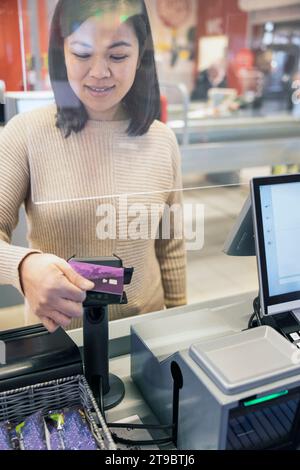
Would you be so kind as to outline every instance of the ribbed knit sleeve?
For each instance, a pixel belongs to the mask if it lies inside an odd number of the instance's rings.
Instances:
[[[22,293],[21,285],[20,285],[18,268],[22,260],[30,253],[37,251],[31,249],[10,245],[12,233],[18,222],[19,209],[26,197],[29,186],[29,173],[27,161],[26,138],[26,128],[24,120],[17,116],[10,121],[0,133],[0,285],[6,284],[15,286]]]
[[[163,287],[164,291],[165,307],[170,308],[187,304],[186,283],[186,255],[183,228],[183,216],[182,219],[182,224],[181,238],[179,238],[176,229],[180,232],[180,227],[175,227],[176,220],[173,216],[174,214],[171,210],[170,225],[170,237],[166,239],[159,238],[156,242],[155,249],[157,257],[159,261]],[[171,209],[173,205],[182,206],[183,201],[182,186],[181,158],[179,148],[175,137],[172,133],[171,139],[173,176],[173,191],[171,191],[168,200],[168,204]]]

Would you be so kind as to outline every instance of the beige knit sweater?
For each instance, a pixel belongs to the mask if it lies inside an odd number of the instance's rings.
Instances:
[[[78,257],[111,256],[115,254],[122,258],[125,266],[135,268],[132,284],[126,287],[129,305],[110,307],[110,319],[116,319],[185,304],[186,300],[185,255],[184,242],[174,237],[167,240],[150,238],[145,217],[138,228],[137,219],[147,207],[147,216],[151,218],[150,204],[181,203],[181,192],[171,190],[181,188],[180,154],[175,136],[163,123],[155,121],[146,135],[139,137],[129,137],[126,133],[128,121],[107,122],[89,121],[84,130],[65,139],[55,125],[56,106],[51,106],[17,116],[8,123],[0,135],[0,284],[12,284],[21,292],[18,267],[23,258],[32,251],[37,250],[67,259],[74,255]],[[18,211],[24,202],[27,217],[29,249],[11,245],[11,235],[18,222]],[[134,239],[127,238],[125,231],[140,228],[141,236]],[[110,238],[102,240],[99,223],[109,234]],[[112,208],[116,210],[116,225],[112,223]],[[81,321],[72,321],[72,328],[81,326]],[[133,202],[144,205],[132,207]],[[107,204],[107,213],[103,204]]]

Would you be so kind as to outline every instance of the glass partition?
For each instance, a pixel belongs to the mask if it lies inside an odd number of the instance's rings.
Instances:
[[[255,258],[235,258],[225,255],[222,250],[226,238],[249,192],[249,181],[254,176],[299,171],[300,69],[300,4],[286,1],[280,6],[272,8],[261,6],[256,10],[241,0],[145,0],[152,29],[162,108],[161,118],[175,134],[181,153],[182,184],[175,188],[180,194],[185,210],[184,225],[186,238],[193,235],[196,239],[187,241],[187,282],[188,304],[258,291],[258,284]],[[6,39],[0,47],[0,120],[4,121],[2,95],[6,94],[6,120],[40,101],[42,106],[54,100],[49,75],[48,47],[50,26],[57,0],[0,0],[0,26]],[[42,173],[35,155],[38,146],[41,158],[46,157],[50,145],[38,142],[28,128],[28,163],[31,173],[30,208],[41,214],[51,205],[59,208],[61,217],[70,218],[72,204],[94,205],[95,233],[99,222],[96,209],[105,200],[115,200],[121,197],[135,197],[137,203],[150,204],[154,194],[161,194],[161,188],[149,177],[146,186],[142,167],[130,163],[132,174],[141,173],[141,178],[135,188],[126,191],[126,185],[111,192],[109,185],[98,188],[96,178],[101,178],[102,165],[93,170],[88,166],[76,176],[76,184],[64,176],[68,171],[69,162],[63,162],[64,173],[57,173],[57,184],[52,192],[46,191],[48,177],[55,164],[50,160]],[[11,286],[0,286],[0,330],[24,323],[23,299]],[[25,210],[22,205],[18,226],[11,243],[27,247]],[[118,153],[126,172],[134,150],[129,146]],[[137,155],[143,155],[144,143],[137,140],[132,143]],[[79,180],[84,176],[94,183],[82,188]],[[171,194],[174,188],[167,185],[165,189]],[[38,228],[30,226],[30,231],[37,234]],[[118,147],[118,138],[112,144]],[[76,231],[76,220],[72,227]]]

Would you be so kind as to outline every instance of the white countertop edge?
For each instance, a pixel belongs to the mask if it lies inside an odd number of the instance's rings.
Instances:
[[[120,338],[130,336],[130,327],[146,321],[156,320],[169,315],[171,316],[185,314],[183,313],[212,309],[216,310],[221,309],[227,306],[234,305],[244,302],[246,302],[254,298],[254,293],[250,292],[249,293],[217,299],[205,302],[191,304],[171,309],[166,309],[161,311],[130,317],[123,319],[112,321],[109,324],[109,339],[114,340]],[[79,329],[67,331],[68,334],[78,347],[83,347],[83,329],[79,327]]]

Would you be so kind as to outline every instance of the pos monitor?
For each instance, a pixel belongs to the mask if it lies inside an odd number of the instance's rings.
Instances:
[[[255,242],[257,258],[260,289],[260,299],[261,309],[264,316],[279,314],[289,312],[298,317],[300,306],[300,211],[299,207],[300,195],[300,174],[290,175],[256,178],[251,181],[251,196]]]
[[[234,256],[247,256],[256,255],[257,261],[259,281],[259,303],[255,298],[254,305],[254,310],[260,318],[258,322],[274,327],[300,349],[300,212],[299,208],[300,194],[300,174],[254,178],[251,183],[251,195],[246,201],[242,210],[232,230],[227,239],[223,250],[226,254]]]

